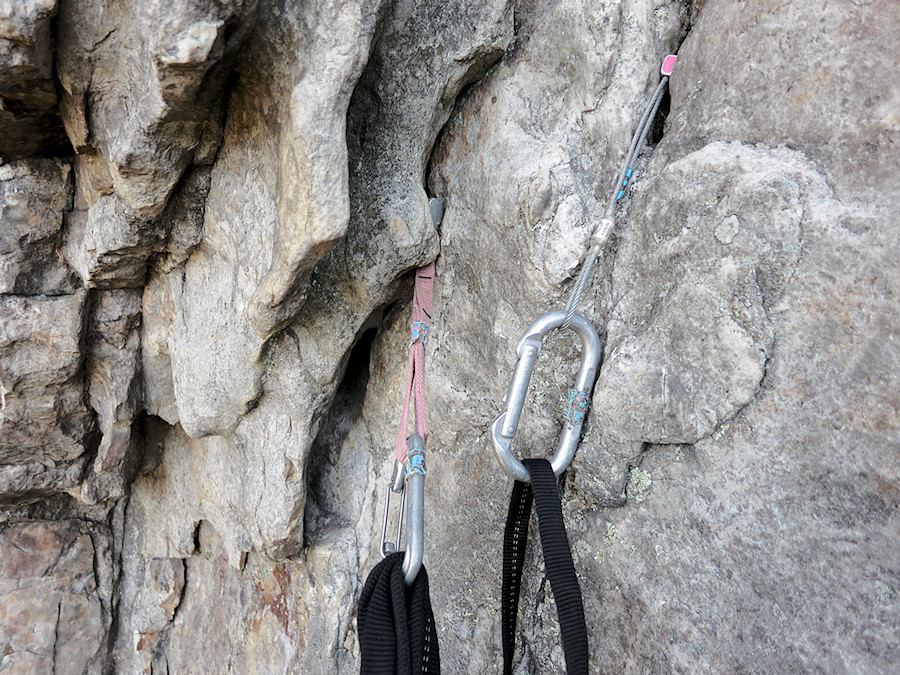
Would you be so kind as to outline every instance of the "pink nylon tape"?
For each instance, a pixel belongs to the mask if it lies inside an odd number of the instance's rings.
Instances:
[[[676,62],[678,57],[674,53],[666,56],[661,67],[661,75],[664,77],[669,77],[671,76]]]
[[[405,462],[407,455],[407,443],[410,404],[414,405],[415,432],[426,441],[429,433],[427,422],[424,385],[425,359],[425,343],[432,318],[431,314],[435,271],[435,263],[431,264],[417,270],[412,311],[413,337],[410,347],[409,362],[404,401],[395,448],[395,455],[400,462]]]

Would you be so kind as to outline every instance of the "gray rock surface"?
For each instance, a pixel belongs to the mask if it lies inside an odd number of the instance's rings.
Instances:
[[[53,73],[54,57],[52,23],[58,11],[58,0],[8,0],[0,6],[0,121],[4,132],[0,138],[0,158],[6,162],[38,155],[43,156],[67,155],[71,151],[57,107],[58,99]]]
[[[251,28],[256,4],[252,0],[210,4],[186,0],[176,3],[64,3],[57,21],[60,112],[76,154],[79,198],[70,217],[65,254],[86,285],[102,287],[142,287],[149,255],[162,249],[171,222],[161,215],[181,176],[192,160],[201,165],[211,163],[221,135],[222,95],[236,55]]]
[[[92,321],[88,329],[86,370],[87,388],[90,404],[96,413],[99,430],[102,435],[91,468],[82,485],[82,499],[88,503],[113,500],[124,496],[137,467],[141,453],[140,440],[133,437],[132,425],[142,407],[142,395],[140,361],[140,327],[142,312],[141,291],[129,289],[104,292],[95,294]]]
[[[46,474],[51,489],[60,487],[59,480],[75,477],[76,482],[67,482],[64,487],[77,487],[77,477],[64,468],[80,461],[89,443],[94,421],[84,399],[83,355],[81,347],[83,331],[86,293],[80,290],[77,294],[58,296],[0,296],[0,382],[3,404],[0,414],[0,465],[4,465],[4,481],[13,495],[41,494],[43,480],[30,474]],[[12,466],[32,465],[25,475]]]
[[[0,293],[24,295],[57,295],[75,292],[75,287],[72,271],[61,258],[59,250],[62,244],[63,218],[71,203],[71,171],[69,162],[47,159],[14,161],[0,166],[0,216],[4,226],[0,233]]]
[[[4,673],[17,674],[55,672],[74,674],[94,671],[102,659],[105,633],[102,610],[93,569],[95,552],[90,535],[79,531],[77,524],[63,521],[5,525],[0,532],[0,541],[4,554],[0,568],[0,615],[3,627],[1,668]]]
[[[563,306],[666,52],[680,52],[671,87],[580,308],[601,333],[604,355],[580,449],[561,486],[564,513],[585,600],[593,673],[888,673],[899,669],[898,454],[900,450],[900,265],[897,261],[900,11],[891,0],[845,3],[709,0],[390,2],[34,2],[0,3],[0,620],[0,672],[357,672],[355,605],[365,576],[378,560],[381,516],[407,367],[412,270],[437,258],[435,317],[428,345],[429,465],[425,551],[445,673],[500,672],[500,544],[510,483],[485,444],[488,424],[501,411],[521,332],[540,314]],[[546,338],[514,447],[524,456],[550,456],[580,356],[575,338],[563,333]],[[517,673],[563,672],[559,628],[538,545],[529,545],[518,629]],[[436,229],[427,212],[430,196],[446,198],[445,220]]]

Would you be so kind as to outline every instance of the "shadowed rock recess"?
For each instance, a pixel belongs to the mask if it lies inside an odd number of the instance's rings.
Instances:
[[[580,308],[602,335],[604,356],[579,451],[562,484],[563,508],[584,596],[593,673],[884,673],[900,671],[900,227],[900,5],[894,0],[815,2],[808,0],[326,0],[303,3],[286,0],[17,0],[0,4],[0,673],[352,673],[359,670],[355,607],[365,576],[379,559],[381,508],[404,391],[413,269],[436,259],[435,319],[427,346],[430,427],[425,552],[445,673],[499,673],[501,540],[510,483],[485,444],[487,427],[502,406],[519,337],[537,315],[563,306],[665,54],[680,53],[670,88]],[[550,456],[579,357],[574,336],[548,337],[515,444],[524,456]],[[518,624],[517,674],[563,673],[558,621],[538,546],[529,547]],[[447,199],[439,230],[427,214],[430,196]]]

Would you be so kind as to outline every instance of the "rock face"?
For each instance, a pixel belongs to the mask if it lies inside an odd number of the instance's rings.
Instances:
[[[64,521],[6,524],[0,536],[4,554],[0,572],[0,615],[4,622],[2,672],[14,673],[59,672],[71,673],[98,672],[105,659],[105,637],[109,628],[108,613],[105,617],[94,569],[95,558],[102,555],[94,546],[89,531],[83,531],[77,521]]]
[[[54,0],[11,0],[0,6],[0,122],[3,126],[3,134],[0,140],[0,157],[6,162],[36,155],[46,157],[69,154],[71,150],[58,110],[58,96],[54,80],[53,21],[58,12],[58,2]]]
[[[586,606],[593,672],[877,673],[900,670],[900,562],[896,554],[900,497],[900,273],[898,229],[900,9],[890,0],[844,3],[713,0],[393,2],[68,2],[0,6],[0,623],[0,672],[353,672],[359,669],[354,608],[365,576],[378,560],[382,504],[403,395],[414,269],[437,258],[435,317],[427,347],[430,427],[425,556],[446,673],[500,672],[500,538],[511,484],[485,445],[487,425],[502,409],[518,339],[536,316],[563,306],[666,53],[680,53],[667,96],[580,308],[601,333],[604,355],[579,451],[561,484],[563,507]],[[548,335],[514,446],[524,456],[550,456],[580,356],[574,337]],[[520,614],[516,673],[563,672],[559,628],[538,545],[529,547]],[[444,222],[436,229],[427,212],[431,195],[446,199]]]

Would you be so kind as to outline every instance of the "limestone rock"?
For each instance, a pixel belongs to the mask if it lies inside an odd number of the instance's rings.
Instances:
[[[182,266],[202,239],[205,198],[210,186],[210,171],[203,167],[196,167],[187,173],[180,188],[173,197],[162,217],[167,222],[168,236],[165,249],[154,264],[143,294],[143,322],[141,336],[142,379],[144,407],[149,414],[160,417],[173,426],[179,421],[171,363],[172,339],[176,313],[173,293],[180,287]]]
[[[140,441],[132,436],[132,424],[142,406],[142,390],[140,376],[140,325],[142,313],[141,294],[140,290],[121,290],[98,293],[93,304],[91,321],[88,330],[86,372],[90,404],[97,414],[97,423],[102,436],[93,461],[91,474],[85,478],[81,496],[90,503],[123,497],[136,468],[135,461],[140,451]]]
[[[679,62],[579,310],[598,327],[605,354],[579,452],[561,484],[563,508],[585,601],[593,672],[896,672],[900,666],[897,566],[900,288],[896,87],[900,16],[890,0],[815,6],[809,2],[714,0],[403,2],[99,2],[26,2],[0,16],[0,98],[33,91],[32,106],[0,110],[0,128],[47,113],[26,135],[0,134],[0,247],[0,577],[1,611],[27,612],[33,632],[5,619],[0,630],[0,669],[190,673],[204,644],[204,672],[354,672],[359,666],[354,607],[366,574],[378,560],[382,501],[391,471],[408,358],[412,269],[439,257],[426,375],[429,426],[425,559],[446,672],[499,672],[501,534],[510,484],[485,443],[488,426],[502,408],[521,332],[539,315],[563,307],[665,53],[679,50]],[[574,336],[547,335],[513,448],[524,456],[552,455],[580,355]],[[528,548],[518,631],[517,672],[563,672],[558,623],[537,543]],[[72,150],[49,143],[57,98]],[[445,218],[437,229],[427,213],[429,196],[446,198]]]
[[[39,159],[35,160],[21,160],[0,166],[0,288],[0,294],[38,295],[43,294],[57,295],[74,292],[73,273],[61,258],[58,250],[62,244],[63,213],[69,208],[71,200],[70,164],[57,160]]]
[[[230,431],[259,398],[262,372],[261,351],[273,326],[260,326],[261,336],[251,323],[250,301],[275,259],[279,261],[269,283],[276,283],[271,300],[276,308],[286,296],[301,291],[310,270],[347,226],[345,113],[353,85],[361,72],[376,18],[377,3],[362,2],[350,4],[330,3],[308,10],[274,4],[261,7],[257,29],[247,48],[248,57],[238,68],[239,77],[232,93],[223,146],[213,171],[202,245],[187,262],[173,295],[177,310],[170,348],[181,425],[193,437]],[[283,283],[273,281],[284,270],[289,270]],[[306,108],[314,100],[319,108]],[[225,196],[240,194],[240,200]]]
[[[109,165],[109,173],[127,216],[158,216],[200,140],[206,119],[220,94],[231,59],[252,25],[250,20],[256,3],[237,0],[213,6],[187,0],[162,7],[156,3],[87,4],[77,3],[66,4],[59,13],[59,64],[64,118],[70,138],[79,153],[91,149],[100,153]]]
[[[160,219],[167,234],[165,246],[157,263],[159,270],[165,273],[183,265],[202,239],[206,199],[210,189],[211,171],[207,166],[194,166],[185,173]]]
[[[125,216],[120,198],[113,195],[102,196],[85,211],[74,211],[68,215],[65,251],[66,260],[75,268],[85,285],[102,288],[139,287],[143,282],[149,256],[165,240],[165,233],[158,227],[149,227],[146,222]]]
[[[36,155],[43,156],[65,155],[71,148],[67,142],[57,108],[57,97],[53,77],[53,51],[52,22],[57,13],[58,5],[57,0],[19,0],[14,2],[6,2],[0,9],[0,132],[0,157],[7,162]]]
[[[94,571],[94,549],[90,535],[80,532],[76,523],[25,523],[6,526],[0,532],[0,545],[4,553],[0,567],[0,639],[3,657],[0,664],[5,673],[59,672],[73,674],[93,671],[102,662],[105,630]]]
[[[160,249],[168,234],[166,219],[159,220],[166,203],[192,159],[208,163],[218,144],[217,123],[222,114],[219,100],[235,54],[251,29],[255,2],[238,1],[212,6],[187,0],[162,9],[157,3],[84,4],[66,2],[59,15],[59,77],[63,92],[61,106],[67,132],[79,154],[83,180],[96,185],[90,195],[70,217],[66,255],[87,285],[109,288],[141,286],[149,256]]]
[[[83,456],[69,463],[48,466],[46,461],[35,461],[28,463],[12,464],[0,466],[0,504],[25,502],[57,494],[79,490],[86,460]],[[40,456],[34,459],[41,460]]]
[[[173,323],[175,319],[175,309],[171,286],[175,281],[175,276],[167,274],[158,274],[153,276],[145,288],[142,303],[144,312],[141,348],[143,395],[144,405],[148,414],[159,417],[169,424],[174,426],[178,421],[178,409],[172,376],[170,343]]]
[[[816,163],[842,200],[860,198],[894,203],[894,147],[900,137],[900,120],[897,115],[900,89],[884,84],[897,81],[889,66],[900,56],[900,49],[894,31],[900,20],[900,7],[888,0],[825,6],[812,17],[809,6],[802,3],[781,4],[775,0],[763,0],[752,12],[735,2],[707,2],[698,14],[691,37],[684,42],[678,77],[671,81],[675,103],[670,133],[679,136],[679,142],[668,147],[678,155],[698,148],[712,140],[735,140],[801,149]],[[789,51],[774,47],[785,26],[798,26]]]
[[[281,72],[293,62],[271,46],[298,39],[288,27],[295,21],[274,20],[261,9],[258,41],[251,41],[252,65],[236,86],[224,144],[213,175],[202,244],[186,264],[183,282],[174,294],[178,315],[174,328],[171,357],[181,425],[191,437],[232,431],[240,416],[255,405],[261,391],[264,349],[273,332],[297,318],[296,333],[305,366],[317,382],[334,385],[339,365],[368,317],[393,299],[396,279],[409,269],[433,257],[435,244],[422,179],[432,145],[458,91],[500,54],[507,39],[507,3],[486,4],[467,18],[481,28],[476,33],[459,37],[444,55],[434,43],[434,34],[444,23],[462,19],[464,8],[451,3],[411,24],[401,12],[385,25],[386,32],[366,72],[364,56],[375,27],[376,7],[365,2],[355,8],[323,5],[305,20],[324,28],[330,16],[344,33],[323,35],[305,46],[310,62],[333,57],[334,44],[349,45],[336,68],[305,72],[299,84],[287,91],[290,73]],[[332,125],[330,117],[299,108],[296,103],[311,87],[329,111],[344,111]],[[260,113],[264,110],[281,111],[294,127],[289,140]],[[352,154],[362,142],[377,160],[369,168]],[[381,185],[391,185],[390,200],[375,204],[367,195],[381,191]],[[216,364],[230,364],[227,372],[194,357],[198,353],[209,354]],[[386,68],[381,59],[406,59],[406,66]],[[350,236],[324,258],[325,253],[346,230]],[[377,241],[382,254],[372,259],[366,252]],[[220,197],[236,191],[244,197],[239,203]],[[310,278],[313,266],[321,259],[320,273]],[[395,167],[398,161],[406,167],[402,180]],[[306,296],[313,309],[299,311]],[[250,173],[238,168],[250,163],[257,167]],[[362,75],[353,101],[351,86]],[[280,243],[273,249],[265,243],[274,239]],[[301,131],[314,124],[315,132]]]
[[[81,291],[73,295],[53,297],[0,296],[0,380],[2,384],[3,402],[0,432],[0,464],[24,464],[43,461],[50,468],[73,461],[85,452],[87,438],[93,427],[93,418],[84,401],[81,342],[86,293]]]

